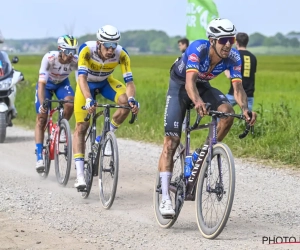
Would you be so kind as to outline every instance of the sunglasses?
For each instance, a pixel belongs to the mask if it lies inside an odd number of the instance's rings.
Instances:
[[[61,48],[60,51],[64,53],[64,54],[68,56],[71,55],[75,55],[77,51],[76,50],[76,49]]]
[[[234,38],[236,37],[222,37],[217,39],[219,44],[224,45],[228,42],[232,45],[233,44],[234,44],[236,39]]]
[[[118,43],[112,42],[99,42],[107,49],[111,48],[114,49],[117,47]]]

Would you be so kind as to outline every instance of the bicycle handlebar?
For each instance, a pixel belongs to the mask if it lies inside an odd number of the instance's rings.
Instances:
[[[97,107],[114,108],[118,108],[131,109],[131,107],[129,106],[124,106],[112,104],[97,104],[93,106]],[[129,122],[131,124],[133,124],[137,117],[137,115],[132,113],[131,118]],[[86,122],[90,120],[91,115],[90,113],[85,117],[84,121],[86,121]],[[80,107],[84,110],[86,110],[86,107],[84,106]]]
[[[245,116],[243,114],[237,115],[238,114],[227,113],[213,110],[208,112],[208,115],[211,116],[215,115],[220,118],[223,117],[232,117],[237,118],[243,120],[247,121],[246,120]],[[250,124],[247,123],[245,130],[243,133],[239,135],[240,140],[241,139],[245,138],[248,134],[250,130],[251,127]],[[195,122],[193,126],[191,126],[191,129],[193,129],[197,128],[200,122],[202,117],[198,114],[197,113],[197,117]],[[206,103],[206,108],[208,111],[211,105],[210,103]],[[248,111],[248,114],[251,120],[252,117],[252,112],[250,111]]]
[[[74,103],[74,100],[53,100],[45,99],[42,106],[43,106],[44,109],[46,109],[49,102],[51,103],[52,102],[56,102],[62,105],[62,104],[69,103]]]

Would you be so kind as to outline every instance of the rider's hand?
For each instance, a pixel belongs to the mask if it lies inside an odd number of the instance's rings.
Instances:
[[[93,100],[94,99],[88,98],[87,97],[85,105],[86,111],[87,109],[90,114],[94,112],[95,110],[95,106],[93,106],[97,103]]]
[[[43,114],[47,112],[47,108],[44,108],[43,105],[40,105],[39,110],[39,114]]]
[[[194,103],[195,105],[195,109],[198,114],[202,117],[207,114],[206,105],[202,100],[200,100]]]
[[[250,126],[253,126],[255,124],[257,115],[256,113],[252,111],[251,114],[252,112],[252,118],[250,118],[249,113],[248,115],[249,110],[244,110],[243,113],[246,119],[246,122],[250,124]]]
[[[140,106],[139,102],[134,99],[134,97],[130,97],[128,100],[128,104],[130,105],[132,109],[131,110],[133,114],[137,114],[139,110]]]

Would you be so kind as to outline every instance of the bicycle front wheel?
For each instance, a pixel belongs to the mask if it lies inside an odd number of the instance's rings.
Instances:
[[[211,166],[205,161],[200,171],[196,192],[196,212],[198,227],[203,236],[208,239],[214,239],[221,233],[225,226],[229,217],[233,203],[235,187],[235,170],[234,159],[231,150],[226,144],[220,143],[213,146],[211,158]]]
[[[119,159],[117,142],[115,134],[112,132],[106,132],[105,140],[100,152],[99,165],[99,195],[103,208],[108,209],[111,207],[114,201],[117,188],[118,179],[119,165]]]
[[[57,143],[55,147],[55,171],[57,180],[60,185],[65,186],[67,185],[69,178],[71,169],[72,159],[72,141],[70,127],[68,122],[66,119],[62,119],[60,123],[59,130],[59,132],[56,137],[56,143]]]

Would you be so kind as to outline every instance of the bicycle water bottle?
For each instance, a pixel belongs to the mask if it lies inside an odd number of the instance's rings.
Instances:
[[[100,134],[99,136],[96,137],[94,146],[93,147],[93,151],[96,153],[98,149],[101,138]]]
[[[201,148],[197,148],[192,155],[192,157],[193,165],[194,165],[198,158],[201,151]]]
[[[193,167],[192,155],[188,155],[187,157],[186,155],[185,162],[184,171],[184,175],[186,178],[190,177],[191,173],[191,171]]]

